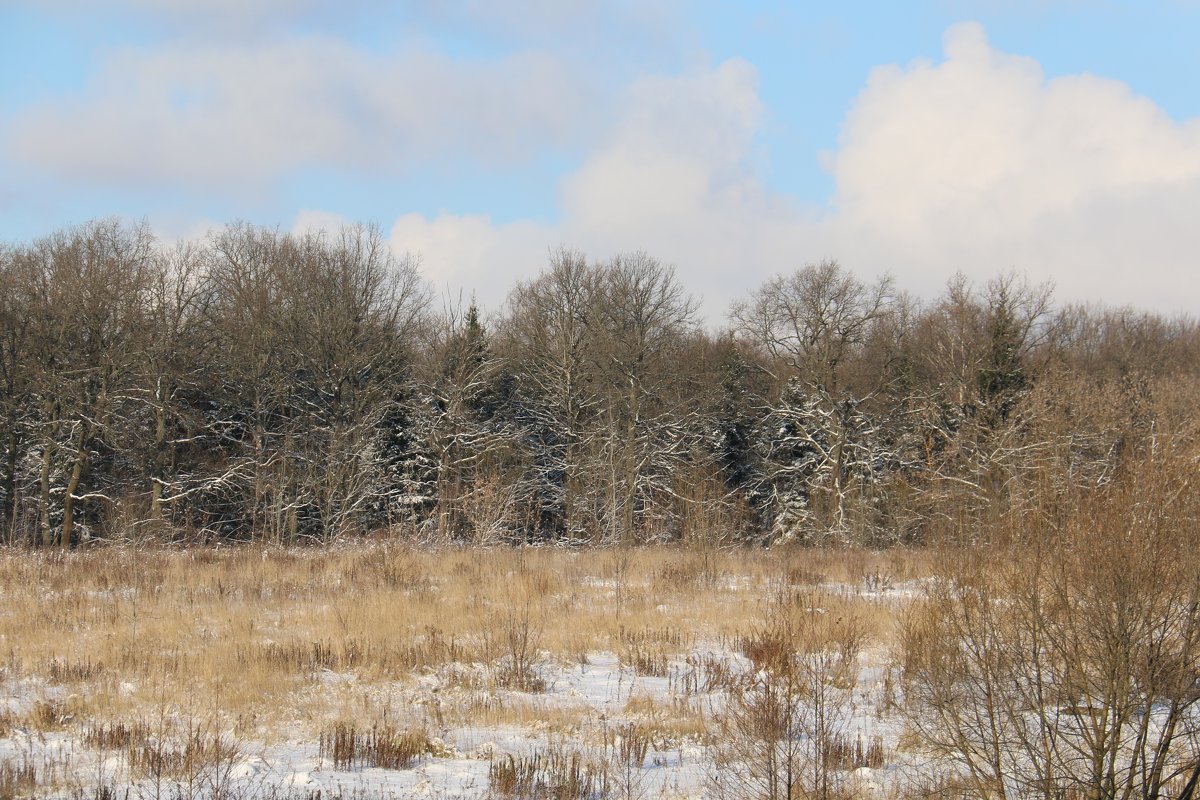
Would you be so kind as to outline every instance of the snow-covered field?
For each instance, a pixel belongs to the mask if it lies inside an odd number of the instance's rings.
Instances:
[[[777,680],[764,643],[782,612],[812,658],[788,689],[797,708],[796,764],[811,765],[817,736],[837,750],[825,775],[838,790],[857,796],[895,796],[922,765],[903,745],[891,640],[897,615],[921,589],[921,558],[912,554],[768,552],[462,550],[434,553],[375,545],[323,552],[299,550],[166,551],[142,554],[112,549],[62,558],[28,553],[4,554],[0,644],[0,796],[165,797],[701,797],[720,795],[761,767],[763,741],[753,741],[754,694]],[[814,679],[829,691],[824,729],[804,727]],[[417,741],[414,751],[396,760],[388,748]]]
[[[431,707],[480,699],[464,697],[463,689],[444,689],[437,675],[416,677],[410,682],[363,687],[370,694],[388,693],[397,705],[407,704],[429,726],[429,749],[406,769],[336,768],[312,738],[299,731],[279,731],[282,740],[269,744],[223,732],[236,749],[227,763],[198,764],[194,775],[173,776],[158,786],[131,768],[127,754],[89,748],[67,719],[62,731],[47,732],[17,724],[0,743],[0,758],[12,765],[33,764],[48,781],[44,794],[88,795],[99,785],[128,788],[135,797],[232,795],[245,797],[295,795],[394,797],[422,796],[451,798],[488,796],[490,763],[508,755],[523,756],[554,748],[580,752],[598,768],[615,769],[615,756],[605,746],[605,735],[618,736],[626,723],[651,727],[685,707],[685,714],[719,719],[724,692],[693,692],[680,689],[685,676],[697,670],[681,657],[669,662],[670,677],[638,676],[610,651],[586,653],[586,661],[568,665],[546,662],[537,667],[548,689],[536,695],[506,690],[480,690],[495,702],[528,710],[526,724],[438,724]],[[644,760],[638,765],[632,797],[705,797],[715,776],[704,732],[673,734],[669,730],[654,734]],[[851,738],[869,742],[877,737],[886,753],[895,754],[901,725],[890,715],[880,713],[882,678],[888,668],[880,652],[864,653],[852,715],[845,728]],[[843,777],[863,794],[882,796],[899,762],[890,758],[879,768],[861,767]],[[48,686],[11,681],[2,688],[11,711],[31,707],[31,697],[59,697],[69,706],[70,698]],[[695,653],[724,661],[740,674],[753,672],[753,665],[735,652],[706,649]],[[355,675],[324,675],[321,679],[355,685]],[[553,721],[571,718],[566,728]]]

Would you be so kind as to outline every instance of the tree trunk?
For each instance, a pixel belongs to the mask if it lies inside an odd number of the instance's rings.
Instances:
[[[154,472],[151,483],[151,518],[157,521],[162,521],[162,500],[166,458],[163,451],[165,447],[167,435],[166,416],[166,398],[170,393],[160,377],[156,387],[155,427],[154,454]]]
[[[60,546],[64,549],[71,549],[74,525],[75,499],[74,495],[80,482],[86,460],[86,450],[87,436],[84,426],[81,426],[76,454],[66,489],[63,504],[63,520]]]
[[[22,444],[21,439],[17,431],[15,415],[9,418],[8,439],[6,450],[5,471],[3,482],[4,499],[3,516],[10,534],[15,534],[17,524],[16,479],[18,457],[18,451]]]
[[[41,469],[39,479],[40,492],[39,501],[39,519],[41,531],[41,545],[48,547],[53,544],[53,532],[50,519],[50,474],[54,448],[53,441],[47,441],[43,448]]]

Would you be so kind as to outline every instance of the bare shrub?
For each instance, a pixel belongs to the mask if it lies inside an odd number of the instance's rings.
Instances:
[[[907,717],[912,731],[928,750],[958,767],[974,796],[1157,798],[1172,790],[1177,797],[1192,797],[1200,774],[1200,574],[1194,538],[1200,508],[1195,487],[1195,452],[1166,441],[1115,483],[1094,491],[1072,507],[1051,509],[1040,519],[1010,520],[1006,546],[946,565],[946,574],[910,614],[901,635]]]
[[[139,796],[149,798],[211,798],[219,800],[233,796],[235,768],[242,758],[242,746],[231,733],[223,730],[218,717],[188,718],[177,726],[161,717],[156,725],[140,722],[129,723],[91,724],[84,731],[83,740],[86,745],[101,750],[117,751],[123,754],[131,781],[140,782]],[[94,797],[116,797],[117,790],[103,780],[94,787]]]
[[[755,665],[755,670],[731,690],[721,722],[720,739],[713,752],[713,786],[721,796],[781,800],[801,797],[825,799],[838,796],[841,784],[839,772],[847,767],[838,744],[846,738],[851,711],[852,694],[857,678],[857,656],[866,635],[862,621],[847,607],[836,617],[818,603],[829,598],[802,594],[772,605],[767,622],[742,639],[742,651]]]
[[[613,728],[606,728],[604,732],[604,749],[608,766],[610,785],[610,796],[624,800],[637,800],[645,795],[646,776],[643,770],[651,746],[652,738],[651,732],[636,723],[629,723]]]
[[[547,685],[535,668],[539,655],[543,632],[542,626],[532,615],[531,603],[527,600],[523,604],[512,608],[485,631],[486,651],[499,654],[496,680],[500,686],[520,691],[537,693],[545,691]]]

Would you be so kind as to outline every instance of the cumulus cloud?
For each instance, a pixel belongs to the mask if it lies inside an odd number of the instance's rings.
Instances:
[[[83,93],[25,109],[3,131],[11,159],[76,182],[259,193],[278,179],[309,167],[401,176],[416,164],[455,163],[458,169],[517,165],[557,147],[576,151],[594,144],[559,184],[556,219],[497,223],[488,214],[404,214],[391,227],[396,249],[421,253],[430,280],[440,288],[474,290],[494,308],[514,281],[542,269],[548,249],[566,243],[600,258],[639,248],[676,265],[686,286],[704,295],[706,316],[719,321],[728,303],[776,272],[832,256],[866,277],[891,270],[901,285],[929,297],[957,270],[981,281],[1011,267],[1056,282],[1060,299],[1128,302],[1167,310],[1200,308],[1200,120],[1178,121],[1119,81],[1086,74],[1048,78],[1035,60],[997,51],[978,25],[964,23],[945,32],[943,58],[876,68],[846,114],[837,150],[824,157],[836,190],[819,208],[769,186],[760,173],[757,137],[769,113],[759,96],[754,64],[735,58],[672,75],[642,75],[611,99],[579,58],[526,51],[470,63],[420,49],[374,54],[337,39],[312,37],[230,45],[190,38],[171,49],[131,49],[111,55]],[[482,13],[468,24],[475,0],[415,4],[415,14],[445,14],[448,24],[507,25]],[[544,15],[548,31],[601,23],[603,4],[584,3]],[[296,218],[297,229],[334,225],[339,220],[312,209]],[[246,14],[287,14],[279,0],[251,0]],[[124,0],[127,7],[170,6],[159,0]],[[325,0],[303,0],[310,14],[329,8]]]
[[[623,251],[643,250],[678,267],[678,275],[688,289],[703,296],[707,316],[718,320],[728,300],[770,273],[796,261],[805,214],[793,201],[768,191],[750,166],[754,138],[764,110],[757,94],[757,71],[745,60],[731,59],[713,67],[699,67],[682,75],[646,77],[635,82],[618,108],[618,120],[605,141],[560,186],[561,219],[554,225],[527,223],[492,225],[486,216],[441,214],[432,219],[414,213],[399,219],[392,233],[396,248],[420,250],[428,269],[453,276],[488,276],[485,284],[476,284],[482,301],[497,305],[514,278],[530,277],[546,265],[547,245],[569,244],[601,260]]]
[[[460,62],[436,53],[414,51],[376,56],[334,39],[302,38],[258,46],[193,45],[175,49],[127,50],[110,58],[82,96],[48,102],[20,112],[8,127],[8,147],[15,158],[74,180],[123,186],[134,185],[259,189],[290,170],[311,167],[397,173],[430,159],[447,157],[492,167],[522,161],[574,139],[587,129],[595,103],[584,80],[557,57],[534,53],[516,54],[485,63]]]
[[[1011,266],[1056,280],[1065,297],[1139,301],[1160,306],[1199,300],[1195,254],[1200,246],[1200,234],[1188,218],[1200,211],[1200,121],[1175,122],[1160,108],[1119,81],[1084,74],[1047,79],[1035,60],[1000,53],[989,44],[980,25],[963,24],[946,31],[944,61],[876,68],[847,117],[834,163],[837,216],[831,220],[831,239],[856,258],[891,262],[893,269],[927,285],[955,269],[985,275]]]
[[[646,78],[633,85],[609,138],[561,185],[561,218],[555,226],[495,225],[480,216],[403,217],[394,228],[395,243],[418,242],[428,266],[449,265],[447,274],[507,276],[489,281],[499,287],[542,266],[546,243],[568,242],[598,257],[639,247],[678,265],[684,283],[705,294],[708,319],[719,320],[727,304],[770,274],[832,256],[866,277],[890,270],[906,288],[931,297],[956,270],[982,281],[1012,267],[1057,284],[1059,299],[1139,304],[1170,311],[1200,307],[1200,225],[1200,120],[1178,122],[1121,82],[1085,74],[1047,79],[1036,61],[996,51],[978,25],[963,24],[946,31],[944,59],[876,68],[844,120],[839,148],[827,159],[837,187],[826,212],[819,212],[767,187],[751,166],[762,113],[753,65],[737,59],[680,76]]]
[[[558,232],[551,226],[531,221],[495,224],[487,214],[471,215],[440,214],[432,218],[413,213],[400,217],[392,226],[390,240],[394,252],[419,256],[423,274],[436,291],[455,297],[461,293],[466,299],[474,295],[482,305],[492,309],[498,308],[516,279],[534,275],[546,264],[550,247],[557,242]]]

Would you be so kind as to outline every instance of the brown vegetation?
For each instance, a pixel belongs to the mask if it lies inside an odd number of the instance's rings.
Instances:
[[[941,296],[920,301],[901,295],[887,277],[869,285],[833,262],[805,266],[765,282],[733,307],[726,331],[702,331],[693,300],[671,267],[642,252],[597,262],[569,249],[555,252],[543,273],[514,287],[504,308],[490,317],[451,301],[435,313],[414,261],[394,258],[379,231],[354,225],[335,233],[294,235],[236,224],[203,240],[166,248],[143,227],[101,220],[0,252],[0,507],[7,543],[68,548],[93,540],[319,542],[383,532],[425,542],[623,544],[676,541],[720,547],[738,541],[868,545],[980,540],[1043,479],[1081,486],[1107,482],[1153,431],[1175,430],[1197,402],[1200,334],[1196,321],[1117,309],[1055,308],[1050,290],[1008,273],[981,287],[954,278]]]

